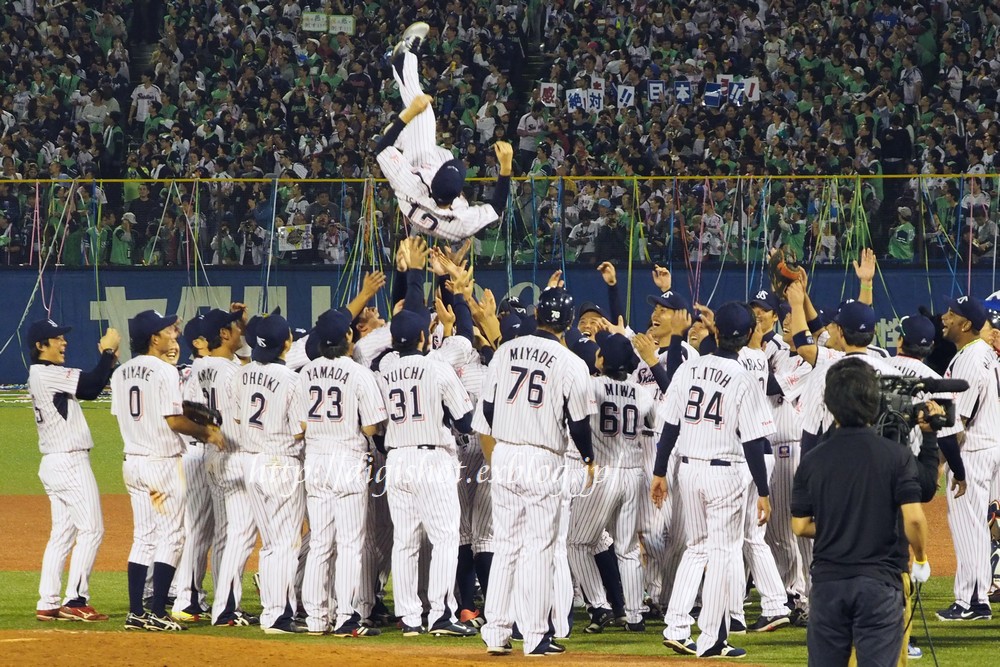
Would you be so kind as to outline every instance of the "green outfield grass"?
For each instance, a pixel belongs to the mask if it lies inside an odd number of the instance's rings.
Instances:
[[[38,572],[0,572],[0,630],[34,630],[69,629],[88,632],[124,632],[121,624],[127,611],[126,577],[124,573],[97,572],[92,579],[92,599],[95,606],[112,616],[112,622],[92,625],[36,622],[33,614],[37,597]],[[927,584],[923,597],[930,635],[938,654],[938,664],[968,667],[992,667],[998,664],[1000,617],[990,622],[947,624],[932,620],[934,611],[949,605],[951,598],[951,578],[936,578]],[[0,418],[4,422],[3,444],[0,448],[0,495],[41,494],[43,490],[37,478],[39,456],[32,409],[15,394],[0,395]],[[125,493],[121,473],[122,443],[107,402],[84,404],[84,411],[95,441],[92,464],[101,492],[107,494]],[[632,635],[613,628],[600,635],[587,635],[582,632],[583,615],[577,615],[577,630],[567,644],[570,650],[599,654],[673,656],[660,642],[661,623],[650,624],[645,635]],[[734,637],[732,644],[749,649],[748,661],[754,664],[781,666],[806,665],[805,630],[794,628],[765,634]],[[334,641],[301,636],[267,637],[257,628],[213,628],[197,624],[189,634],[212,636],[244,636],[272,641],[315,642]],[[404,639],[398,631],[390,630],[383,636],[373,641],[385,646],[423,644],[430,646],[452,641],[467,642],[479,649],[478,640],[443,640],[431,638]],[[914,635],[926,654],[920,664],[934,664],[919,612],[913,620]],[[246,609],[259,612],[259,602],[249,576],[244,583]],[[747,615],[751,622],[758,616],[759,610],[755,602]],[[8,505],[4,511],[17,511]],[[48,525],[37,527],[47,531]]]

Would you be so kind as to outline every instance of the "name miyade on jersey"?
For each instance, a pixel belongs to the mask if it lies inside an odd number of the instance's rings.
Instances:
[[[513,347],[510,351],[510,359],[514,361],[533,361],[550,368],[554,362],[555,357],[547,351],[529,347]]]

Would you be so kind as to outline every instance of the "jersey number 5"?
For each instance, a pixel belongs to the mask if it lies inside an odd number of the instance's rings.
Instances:
[[[715,391],[705,404],[705,392],[701,387],[692,386],[689,392],[689,398],[685,411],[685,420],[691,423],[699,423],[702,419],[713,422],[717,428],[722,424],[724,420],[721,414],[722,397],[721,392]]]

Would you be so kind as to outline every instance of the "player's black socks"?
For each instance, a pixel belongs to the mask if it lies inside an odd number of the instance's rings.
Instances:
[[[166,604],[170,586],[174,578],[176,568],[165,563],[159,562],[154,562],[153,567],[153,593],[150,610],[153,615],[158,617],[162,617],[166,616]]]
[[[624,598],[623,587],[616,553],[613,545],[605,551],[595,555],[594,558],[607,594],[608,601],[616,615],[624,610]]]
[[[476,576],[485,598],[487,591],[493,556],[493,552],[481,552],[474,555],[474,561]]]
[[[457,582],[459,609],[472,611],[476,609],[475,601],[476,573],[474,558],[471,545],[459,545],[458,555]]]
[[[141,617],[145,612],[143,606],[143,596],[148,570],[147,566],[132,562],[128,562],[127,567],[127,575],[130,613]]]

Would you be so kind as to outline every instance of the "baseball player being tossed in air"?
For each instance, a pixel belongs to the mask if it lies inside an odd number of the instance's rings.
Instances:
[[[51,320],[33,322],[28,332],[31,363],[28,386],[34,410],[42,457],[38,474],[52,506],[52,530],[44,553],[36,616],[39,621],[64,620],[91,622],[107,621],[109,616],[97,612],[89,604],[89,580],[104,531],[98,486],[90,465],[89,454],[93,441],[78,400],[95,400],[107,383],[116,364],[119,336],[114,329],[109,329],[99,342],[100,361],[94,370],[87,372],[65,366],[66,335],[72,328],[61,327]],[[70,570],[65,599],[60,603],[61,574],[71,550]]]
[[[509,192],[512,169],[513,149],[508,142],[497,142],[494,146],[500,168],[497,184],[491,203],[471,206],[462,194],[466,171],[465,164],[435,142],[436,122],[430,96],[424,94],[420,86],[417,52],[429,29],[427,23],[417,22],[407,28],[392,55],[393,71],[405,108],[385,131],[376,146],[377,162],[393,189],[405,218],[423,233],[450,241],[460,241],[471,236],[500,217],[505,207]]]

